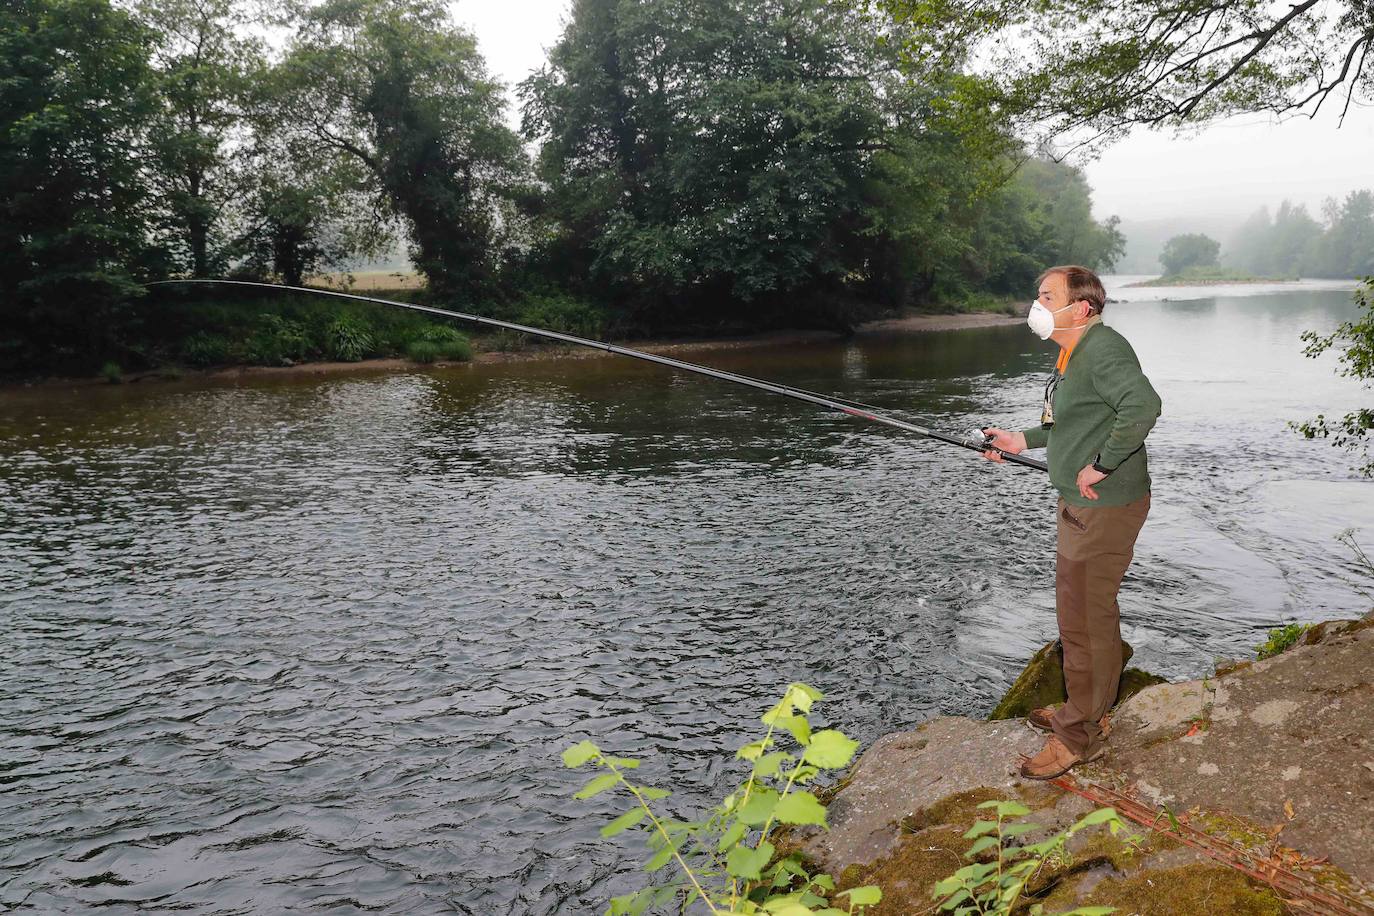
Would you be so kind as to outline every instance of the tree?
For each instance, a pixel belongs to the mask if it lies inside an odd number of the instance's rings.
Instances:
[[[503,124],[503,88],[489,77],[472,36],[453,25],[444,4],[436,0],[329,0],[302,13],[282,67],[283,92],[276,101],[281,125],[290,125],[296,139],[350,158],[361,166],[379,205],[404,220],[412,245],[412,260],[427,279],[430,295],[442,300],[479,301],[499,294],[498,270],[504,248],[519,244],[521,220],[514,204],[528,193],[527,166],[517,135]]]
[[[156,254],[145,243],[148,220],[147,191],[133,151],[144,133],[151,110],[148,64],[150,36],[139,23],[104,0],[12,0],[0,8],[0,319],[4,329],[5,365],[13,369],[20,361],[42,359],[48,363],[107,355],[115,345],[119,320],[127,315],[128,302],[141,292],[136,282],[155,268]]]
[[[1134,124],[1158,126],[1194,123],[1239,112],[1315,113],[1334,93],[1346,110],[1374,90],[1374,19],[1365,0],[1297,0],[1283,4],[1254,0],[874,0],[895,21],[915,25],[902,49],[912,66],[930,66],[932,61],[974,62],[987,91],[974,105],[997,104],[1054,137],[1076,133],[1084,144],[1120,135]]]
[[[1204,234],[1185,234],[1174,236],[1166,242],[1159,258],[1167,276],[1178,276],[1189,268],[1216,266],[1220,247],[1219,243]]]
[[[248,96],[255,81],[260,79],[265,66],[260,41],[243,36],[249,21],[235,0],[141,0],[136,11],[156,37],[153,56],[157,104],[155,119],[148,136],[148,158],[166,225],[171,231],[182,268],[196,278],[221,273],[227,265],[229,234],[224,228],[226,214],[243,193],[246,178],[240,166],[245,143]]]
[[[1374,277],[1370,277],[1356,294],[1356,302],[1362,313],[1355,319],[1342,324],[1330,335],[1320,335],[1310,331],[1303,333],[1303,340],[1307,342],[1306,355],[1314,358],[1339,345],[1343,348],[1339,357],[1339,374],[1363,380],[1367,388],[1374,377]],[[1307,438],[1329,438],[1335,446],[1360,454],[1365,461],[1358,469],[1365,477],[1374,477],[1374,460],[1369,457],[1369,439],[1374,427],[1374,409],[1362,408],[1347,413],[1339,419],[1331,422],[1322,414],[1309,421],[1290,425]]]

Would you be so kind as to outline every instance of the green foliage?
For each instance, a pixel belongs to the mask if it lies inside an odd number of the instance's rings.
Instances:
[[[434,325],[425,329],[405,346],[407,358],[418,363],[432,363],[440,360],[459,361],[469,361],[472,357],[472,349],[469,339],[452,327],[444,325]]]
[[[1175,277],[1190,269],[1212,267],[1216,266],[1220,247],[1219,243],[1204,234],[1193,233],[1174,236],[1167,240],[1159,257],[1160,263],[1164,267],[1166,276]]]
[[[1267,640],[1256,648],[1258,659],[1263,660],[1280,654],[1295,645],[1304,632],[1311,628],[1312,624],[1291,623],[1279,628],[1271,629]]]
[[[230,359],[230,345],[223,336],[199,331],[184,339],[181,348],[181,358],[188,364],[198,367],[205,367],[227,363]]]
[[[123,382],[123,374],[121,366],[117,362],[109,361],[102,365],[99,375],[107,382],[113,384],[117,384]]]
[[[1132,125],[1177,125],[1201,123],[1240,112],[1314,112],[1340,86],[1346,107],[1369,91],[1374,55],[1367,55],[1374,37],[1364,2],[1275,4],[1266,0],[1228,0],[1222,3],[1183,3],[1173,0],[915,0],[849,0],[853,6],[886,12],[906,66],[914,75],[945,67],[965,67],[986,86],[975,106],[992,105],[1044,138],[1078,137],[1082,146],[1122,137]]]
[[[975,914],[994,914],[1006,916],[1015,910],[1027,885],[1046,864],[1053,866],[1067,859],[1066,842],[1076,834],[1093,825],[1106,824],[1114,836],[1127,825],[1113,808],[1104,808],[1093,811],[1065,830],[1038,842],[1022,844],[1017,838],[1042,828],[1032,823],[1009,821],[1031,813],[1026,807],[1013,801],[992,800],[978,805],[979,809],[993,809],[996,820],[977,820],[963,837],[974,841],[965,858],[984,857],[960,869],[935,885],[931,895],[940,900],[939,909],[960,916]],[[1103,916],[1116,911],[1113,907],[1088,906],[1068,911],[1060,916]],[[1028,912],[1033,916],[1042,916],[1043,905],[1033,904]],[[1133,834],[1125,839],[1130,844],[1137,845],[1142,837]]]
[[[438,0],[328,0],[306,8],[292,23],[297,27],[273,82],[278,91],[266,102],[285,143],[312,149],[318,154],[346,157],[357,166],[360,180],[382,208],[403,218],[413,243],[412,260],[429,281],[430,293],[440,301],[481,301],[495,292],[501,252],[516,241],[522,221],[511,201],[523,193],[527,167],[517,135],[504,125],[502,85],[489,77],[473,36],[454,24],[446,5]]]
[[[344,313],[335,318],[328,326],[325,333],[325,351],[331,359],[348,362],[360,361],[374,352],[374,338],[362,321],[352,314]]]
[[[640,914],[650,907],[680,901],[683,911],[699,899],[711,913],[772,914],[779,916],[843,916],[880,903],[882,891],[873,885],[838,892],[830,875],[810,874],[797,854],[778,856],[772,828],[783,825],[826,825],[825,809],[807,788],[824,770],[843,769],[852,761],[859,744],[832,728],[813,733],[807,716],[821,693],[799,682],[789,686],[778,703],[761,716],[766,729],[763,737],[740,748],[735,758],[748,764],[750,772],[743,782],[702,820],[682,821],[662,816],[649,804],[671,793],[630,780],[626,774],[640,766],[637,760],[608,756],[596,744],[584,740],[563,751],[564,766],[575,768],[590,764],[600,772],[573,796],[583,800],[613,789],[629,796],[634,802],[600,831],[606,838],[631,829],[643,834],[651,855],[643,870],[652,874],[671,864],[678,878],[611,900],[606,914]],[[792,736],[791,750],[782,749],[782,735]]]
[[[19,339],[10,363],[89,369],[114,350],[131,304],[140,293],[135,281],[155,260],[156,251],[149,245],[150,214],[145,176],[131,151],[147,128],[153,103],[148,87],[149,33],[126,12],[102,0],[9,0],[0,7],[0,226],[0,326]]]
[[[1353,192],[1342,201],[1327,199],[1321,222],[1313,218],[1303,205],[1293,205],[1284,200],[1271,219],[1268,208],[1261,208],[1243,223],[1225,248],[1223,260],[1228,264],[1257,273],[1280,273],[1291,276],[1353,278],[1374,274],[1374,191],[1366,189]]]
[[[607,311],[601,307],[561,293],[527,297],[516,309],[514,322],[537,328],[557,331],[586,338],[599,339],[604,336],[609,322]]]
[[[1356,291],[1354,299],[1362,312],[1356,319],[1342,323],[1332,334],[1320,335],[1311,331],[1304,332],[1302,338],[1307,344],[1305,355],[1315,358],[1333,348],[1342,347],[1338,360],[1340,375],[1356,378],[1366,382],[1366,388],[1374,377],[1374,276],[1365,279],[1364,287]],[[1288,424],[1306,438],[1330,438],[1336,447],[1359,453],[1365,462],[1358,468],[1365,477],[1374,477],[1374,459],[1369,456],[1370,431],[1374,429],[1374,408],[1359,408],[1330,423],[1324,414],[1319,414],[1314,420]]]
[[[258,316],[256,329],[245,342],[243,356],[247,362],[262,365],[280,365],[285,361],[296,362],[306,359],[313,350],[306,328],[297,322],[270,313]]]

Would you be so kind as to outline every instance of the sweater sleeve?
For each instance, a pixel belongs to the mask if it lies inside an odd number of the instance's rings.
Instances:
[[[1129,346],[1123,340],[1120,345],[1111,347],[1103,353],[1092,374],[1092,383],[1099,396],[1116,411],[1116,419],[1100,452],[1101,466],[1113,471],[1143,445],[1145,439],[1161,413],[1162,405],[1160,397],[1142,371],[1137,358]]]
[[[1048,445],[1049,430],[1043,426],[1039,425],[1021,430],[1027,442],[1026,449],[1033,449],[1044,448]]]

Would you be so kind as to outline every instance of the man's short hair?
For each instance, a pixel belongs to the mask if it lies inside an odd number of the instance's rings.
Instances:
[[[1075,265],[1062,265],[1048,268],[1037,278],[1037,288],[1049,276],[1057,274],[1064,275],[1070,303],[1085,300],[1089,302],[1097,313],[1101,314],[1105,308],[1106,296],[1105,289],[1099,277],[1090,269]]]

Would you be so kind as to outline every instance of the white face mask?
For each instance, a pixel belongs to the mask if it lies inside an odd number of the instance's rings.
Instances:
[[[1036,300],[1032,305],[1027,318],[1027,323],[1033,332],[1043,340],[1049,339],[1055,329],[1054,315],[1073,307],[1077,303],[1071,303],[1060,309],[1052,311]]]

